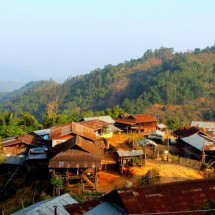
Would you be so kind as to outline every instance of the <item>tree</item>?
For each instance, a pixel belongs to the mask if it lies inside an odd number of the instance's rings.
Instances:
[[[18,126],[16,125],[12,125],[6,126],[8,125],[4,125],[0,127],[0,135],[3,139],[4,138],[17,136],[24,133],[26,132]]]
[[[117,118],[121,115],[126,113],[125,112],[119,105],[118,105],[114,106],[114,107],[111,112],[112,112],[111,117],[116,118]]]
[[[171,118],[167,119],[167,123],[168,129],[173,130],[173,131],[178,129],[180,126],[180,119],[177,117],[173,117],[175,118]]]
[[[53,116],[54,115],[56,115],[59,109],[59,108],[63,101],[65,97],[68,92],[66,88],[65,87],[55,86],[48,90],[42,95],[41,96],[42,101],[43,101],[46,106],[46,108],[47,114],[49,118]]]
[[[28,112],[24,112],[20,114],[22,115],[21,116],[18,120],[17,124],[21,126],[28,127],[30,127],[37,128],[39,124],[34,116],[32,115]]]
[[[3,114],[0,119],[0,125],[4,125],[8,126],[14,124],[15,120],[15,118],[13,114],[14,113],[8,112],[7,112]]]
[[[57,187],[58,188],[62,186],[64,182],[64,179],[61,177],[55,177],[51,178],[51,182],[50,180],[52,187],[53,185],[53,197],[54,195],[54,190],[55,192]]]

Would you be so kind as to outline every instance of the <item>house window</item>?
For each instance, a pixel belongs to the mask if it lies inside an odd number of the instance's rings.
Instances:
[[[59,162],[59,167],[64,167],[64,162]]]

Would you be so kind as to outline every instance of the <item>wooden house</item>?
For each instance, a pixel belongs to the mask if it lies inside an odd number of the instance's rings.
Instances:
[[[52,149],[52,153],[50,161],[48,166],[50,174],[54,177],[59,176],[63,177],[69,183],[84,183],[91,187],[96,188],[97,180],[97,172],[100,167],[101,169],[101,161],[103,154],[103,150],[99,146],[94,144],[90,141],[78,135],[77,135],[63,143],[57,145]]]
[[[11,164],[18,165],[24,161],[30,149],[38,146],[39,144],[40,146],[40,141],[37,137],[27,134],[24,134],[14,137],[7,138],[2,141],[2,153],[5,154],[6,158],[5,164]]]
[[[186,157],[197,159],[203,162],[208,162],[215,157],[215,139],[211,138],[211,137],[204,133],[199,131],[189,136],[179,138],[178,144],[178,148],[183,149],[184,155]]]
[[[121,133],[122,131],[122,130],[115,126],[114,127],[115,121],[111,118],[113,117],[107,116],[99,116],[95,117],[92,117],[84,118],[80,121],[86,121],[99,120],[107,123],[107,125],[105,125],[102,129],[103,133],[102,131],[102,137],[106,138],[111,137],[112,137],[113,134]],[[103,128],[106,127],[106,129]]]
[[[147,135],[152,131],[156,130],[157,119],[153,118],[151,115],[147,114],[135,114],[131,115],[129,114],[125,114],[116,119],[115,120],[116,124],[115,125],[121,129],[125,131],[123,132],[131,133],[133,132],[142,133],[145,135]]]
[[[109,131],[109,126],[112,125],[111,123],[107,122],[97,119],[92,119],[94,120],[90,120],[77,122],[77,124],[79,124],[94,130],[95,134],[97,138],[107,138],[112,137],[113,133],[110,129]]]

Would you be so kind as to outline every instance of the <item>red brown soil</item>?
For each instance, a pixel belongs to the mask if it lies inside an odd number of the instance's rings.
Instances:
[[[99,183],[98,187],[100,191],[109,192],[115,188],[115,186],[120,187],[124,186],[131,181],[133,186],[139,186],[143,175],[144,177],[150,169],[156,168],[159,172],[160,176],[160,182],[158,183],[167,183],[177,181],[189,180],[200,179],[204,179],[203,172],[198,170],[179,165],[175,164],[168,163],[164,161],[148,160],[146,162],[146,166],[142,167],[130,167],[127,172],[127,174],[122,176],[116,171],[112,170],[108,170],[99,172]]]

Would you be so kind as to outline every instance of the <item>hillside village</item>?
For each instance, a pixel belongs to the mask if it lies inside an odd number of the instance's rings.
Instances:
[[[77,122],[72,122],[40,130],[36,130],[30,133],[8,138],[2,140],[2,153],[6,158],[1,168],[2,175],[8,175],[1,182],[1,209],[4,213],[25,214],[102,214],[123,214],[137,214],[167,212],[194,210],[207,208],[211,208],[210,201],[215,198],[214,190],[215,184],[215,175],[214,171],[215,161],[215,122],[192,121],[190,126],[182,127],[174,131],[169,130],[165,124],[159,123],[157,119],[148,114],[124,114],[115,119],[109,116],[87,117]],[[11,186],[19,186],[14,182],[21,179],[28,185],[34,184],[32,188],[34,201],[24,202],[24,190],[21,198],[16,203],[17,209],[6,208],[6,202],[18,193],[10,193]],[[180,168],[184,175],[180,175],[180,171],[172,177],[170,166],[174,169]],[[168,169],[169,175],[162,176],[164,169]],[[40,192],[36,189],[44,183],[44,187]],[[40,181],[34,186],[35,180]],[[198,199],[198,208],[195,204]],[[24,186],[20,184],[20,190]],[[172,201],[178,202],[172,205]],[[186,170],[189,174],[185,176]],[[36,198],[36,193],[40,196]],[[169,195],[166,197],[167,191]]]

